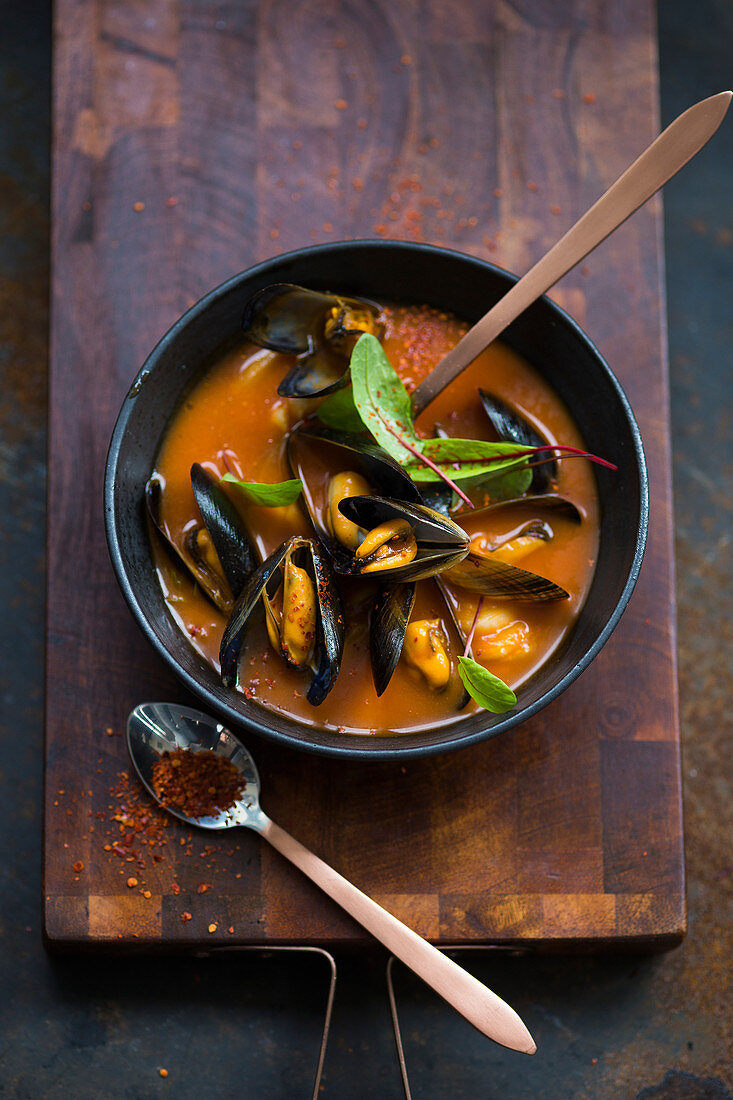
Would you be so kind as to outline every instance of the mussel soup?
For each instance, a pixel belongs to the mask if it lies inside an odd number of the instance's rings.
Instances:
[[[599,518],[595,481],[578,426],[536,369],[500,341],[493,344],[413,421],[409,394],[469,328],[461,319],[427,306],[379,304],[277,284],[246,303],[242,344],[223,355],[196,381],[170,420],[145,491],[153,559],[169,611],[180,628],[233,692],[308,725],[363,735],[403,734],[456,720],[479,709],[508,711],[530,677],[557,651],[571,630],[590,587],[597,553]]]

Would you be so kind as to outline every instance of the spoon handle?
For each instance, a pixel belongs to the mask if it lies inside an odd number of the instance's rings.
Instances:
[[[535,1053],[536,1047],[528,1030],[516,1012],[495,994],[453,961],[385,910],[268,818],[257,831],[312,880],[409,968],[419,976],[481,1032],[506,1047],[529,1054]]]
[[[445,356],[414,391],[412,397],[415,416],[420,412],[492,342],[512,321],[591,251],[644,203],[696,154],[716,131],[726,114],[733,93],[725,90],[692,106],[671,123],[577,222],[564,235]]]

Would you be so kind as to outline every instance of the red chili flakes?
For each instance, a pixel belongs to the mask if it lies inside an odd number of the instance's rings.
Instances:
[[[73,871],[76,873],[80,873],[84,868],[84,864],[80,859],[73,864]]]
[[[584,103],[589,104],[593,104],[596,102],[596,98],[595,94],[591,93],[585,93],[582,98]]]
[[[322,227],[323,231],[327,233],[333,232],[333,225],[329,222],[325,222]]]
[[[200,882],[197,887],[197,893],[202,894],[208,891],[211,887],[211,883]]]
[[[142,788],[135,783],[131,783],[128,772],[121,772],[118,777],[118,783],[109,791],[116,804],[109,806],[109,822],[117,824],[119,835],[116,840],[112,839],[103,845],[105,851],[111,852],[124,861],[136,863],[140,870],[145,869],[147,856],[152,856],[154,861],[160,861],[161,857],[156,851],[166,844],[169,821],[168,815],[157,807]],[[108,815],[102,814],[102,821]]]
[[[217,931],[218,925],[216,922],[213,922],[208,925],[208,931],[211,935]]]
[[[278,238],[280,234],[278,229],[272,228],[269,232],[269,237],[274,240]]]
[[[412,57],[408,54],[404,54],[400,59],[401,64],[405,66],[410,66],[412,63]]]
[[[145,899],[149,899],[153,896],[152,895],[150,890],[144,890],[142,891],[142,895]]]
[[[168,1076],[168,1071],[165,1067],[161,1067],[158,1072],[159,1072],[159,1076],[162,1078],[167,1078]]]
[[[189,911],[184,911],[181,915],[180,919],[182,923],[186,923],[192,920],[192,915]]]
[[[133,204],[133,210],[138,213],[143,211],[145,208],[145,203],[141,201],[138,201]]]
[[[126,886],[131,889],[138,885],[138,879],[132,876],[127,879]]]
[[[503,190],[500,188],[494,188],[493,193],[494,197],[499,198],[503,197]]]
[[[345,110],[348,106],[348,102],[344,99],[337,99],[334,104],[337,110]]]
[[[526,186],[529,191],[536,192],[538,189],[538,184],[534,181],[528,179]]]
[[[558,215],[562,213],[562,208],[558,205],[552,205],[550,208],[551,213],[554,215]]]
[[[362,180],[358,177],[354,177],[352,180],[352,185],[353,189],[359,192],[363,190],[364,185]]]
[[[196,752],[189,750],[178,749],[162,754],[153,767],[153,787],[163,806],[175,806],[189,817],[196,818],[212,816],[233,806],[244,789],[244,780],[240,772],[231,761],[213,752]]]
[[[179,201],[178,197],[174,195],[170,195],[166,200],[166,206],[171,208],[176,206]]]

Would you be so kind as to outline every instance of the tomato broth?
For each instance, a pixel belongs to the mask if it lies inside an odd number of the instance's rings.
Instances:
[[[161,516],[174,542],[200,520],[189,480],[191,465],[197,461],[218,478],[230,471],[248,481],[275,483],[291,478],[284,440],[289,429],[317,408],[318,400],[279,397],[276,387],[293,364],[293,357],[244,343],[221,357],[193,387],[172,417],[158,453],[155,471],[162,483]],[[463,690],[455,674],[444,691],[432,691],[422,673],[401,658],[384,695],[376,697],[369,661],[369,614],[379,583],[366,579],[339,578],[347,632],[340,674],[332,690],[317,708],[306,701],[309,674],[289,667],[270,646],[264,624],[256,615],[240,662],[239,689],[251,701],[310,725],[364,735],[404,733],[458,719],[479,709],[472,700],[459,711]],[[521,560],[521,567],[558,583],[570,598],[544,603],[483,599],[472,647],[473,657],[517,691],[553,655],[571,628],[588,592],[596,560],[599,519],[593,472],[585,459],[560,460],[554,490],[574,503],[582,516],[581,524],[556,513],[544,516],[530,498],[497,512],[490,525],[464,509],[453,516],[469,535],[502,538],[531,518],[548,520],[553,535]],[[496,341],[419,416],[416,427],[431,436],[438,425],[451,436],[473,439],[496,439],[477,394],[479,385],[507,402],[550,442],[583,448],[582,436],[561,401],[535,369],[508,347]],[[469,327],[458,318],[425,306],[384,306],[384,352],[411,391]],[[153,559],[170,612],[192,644],[217,671],[225,616],[209,602],[198,585],[178,567],[151,531]],[[478,605],[478,594],[446,584],[447,603],[433,580],[418,581],[412,620],[438,620],[448,641],[452,663],[464,649],[452,616],[466,638]],[[292,534],[313,535],[309,519],[300,502],[280,507],[262,507],[249,502],[236,486],[223,485],[245,522],[255,546],[263,559]],[[307,492],[323,496],[329,471],[325,468]]]

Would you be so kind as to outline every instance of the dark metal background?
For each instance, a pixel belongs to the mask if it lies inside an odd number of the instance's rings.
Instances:
[[[211,1100],[233,1096],[286,1098],[310,1095],[329,976],[314,958],[293,963],[291,955],[108,960],[46,957],[40,939],[40,820],[42,759],[46,372],[48,355],[48,240],[51,28],[48,4],[3,0],[0,9],[0,601],[0,732],[0,836],[0,1097],[129,1100],[167,1095],[183,1100]],[[466,1097],[679,1100],[730,1097],[733,1085],[730,995],[731,778],[723,749],[730,744],[731,651],[730,538],[730,438],[733,257],[733,117],[711,144],[664,192],[676,510],[681,711],[683,731],[689,913],[689,937],[677,951],[663,957],[514,957],[490,953],[468,965],[519,1009],[539,1043],[534,1060],[500,1050],[487,1042],[401,969],[395,973],[403,1036],[414,1097]],[[324,1072],[322,1096],[390,1099],[402,1096],[387,1005],[383,955],[340,957],[334,1021]],[[663,122],[730,83],[733,15],[731,0],[662,0],[659,12]],[[83,569],[83,547],[70,547]]]

